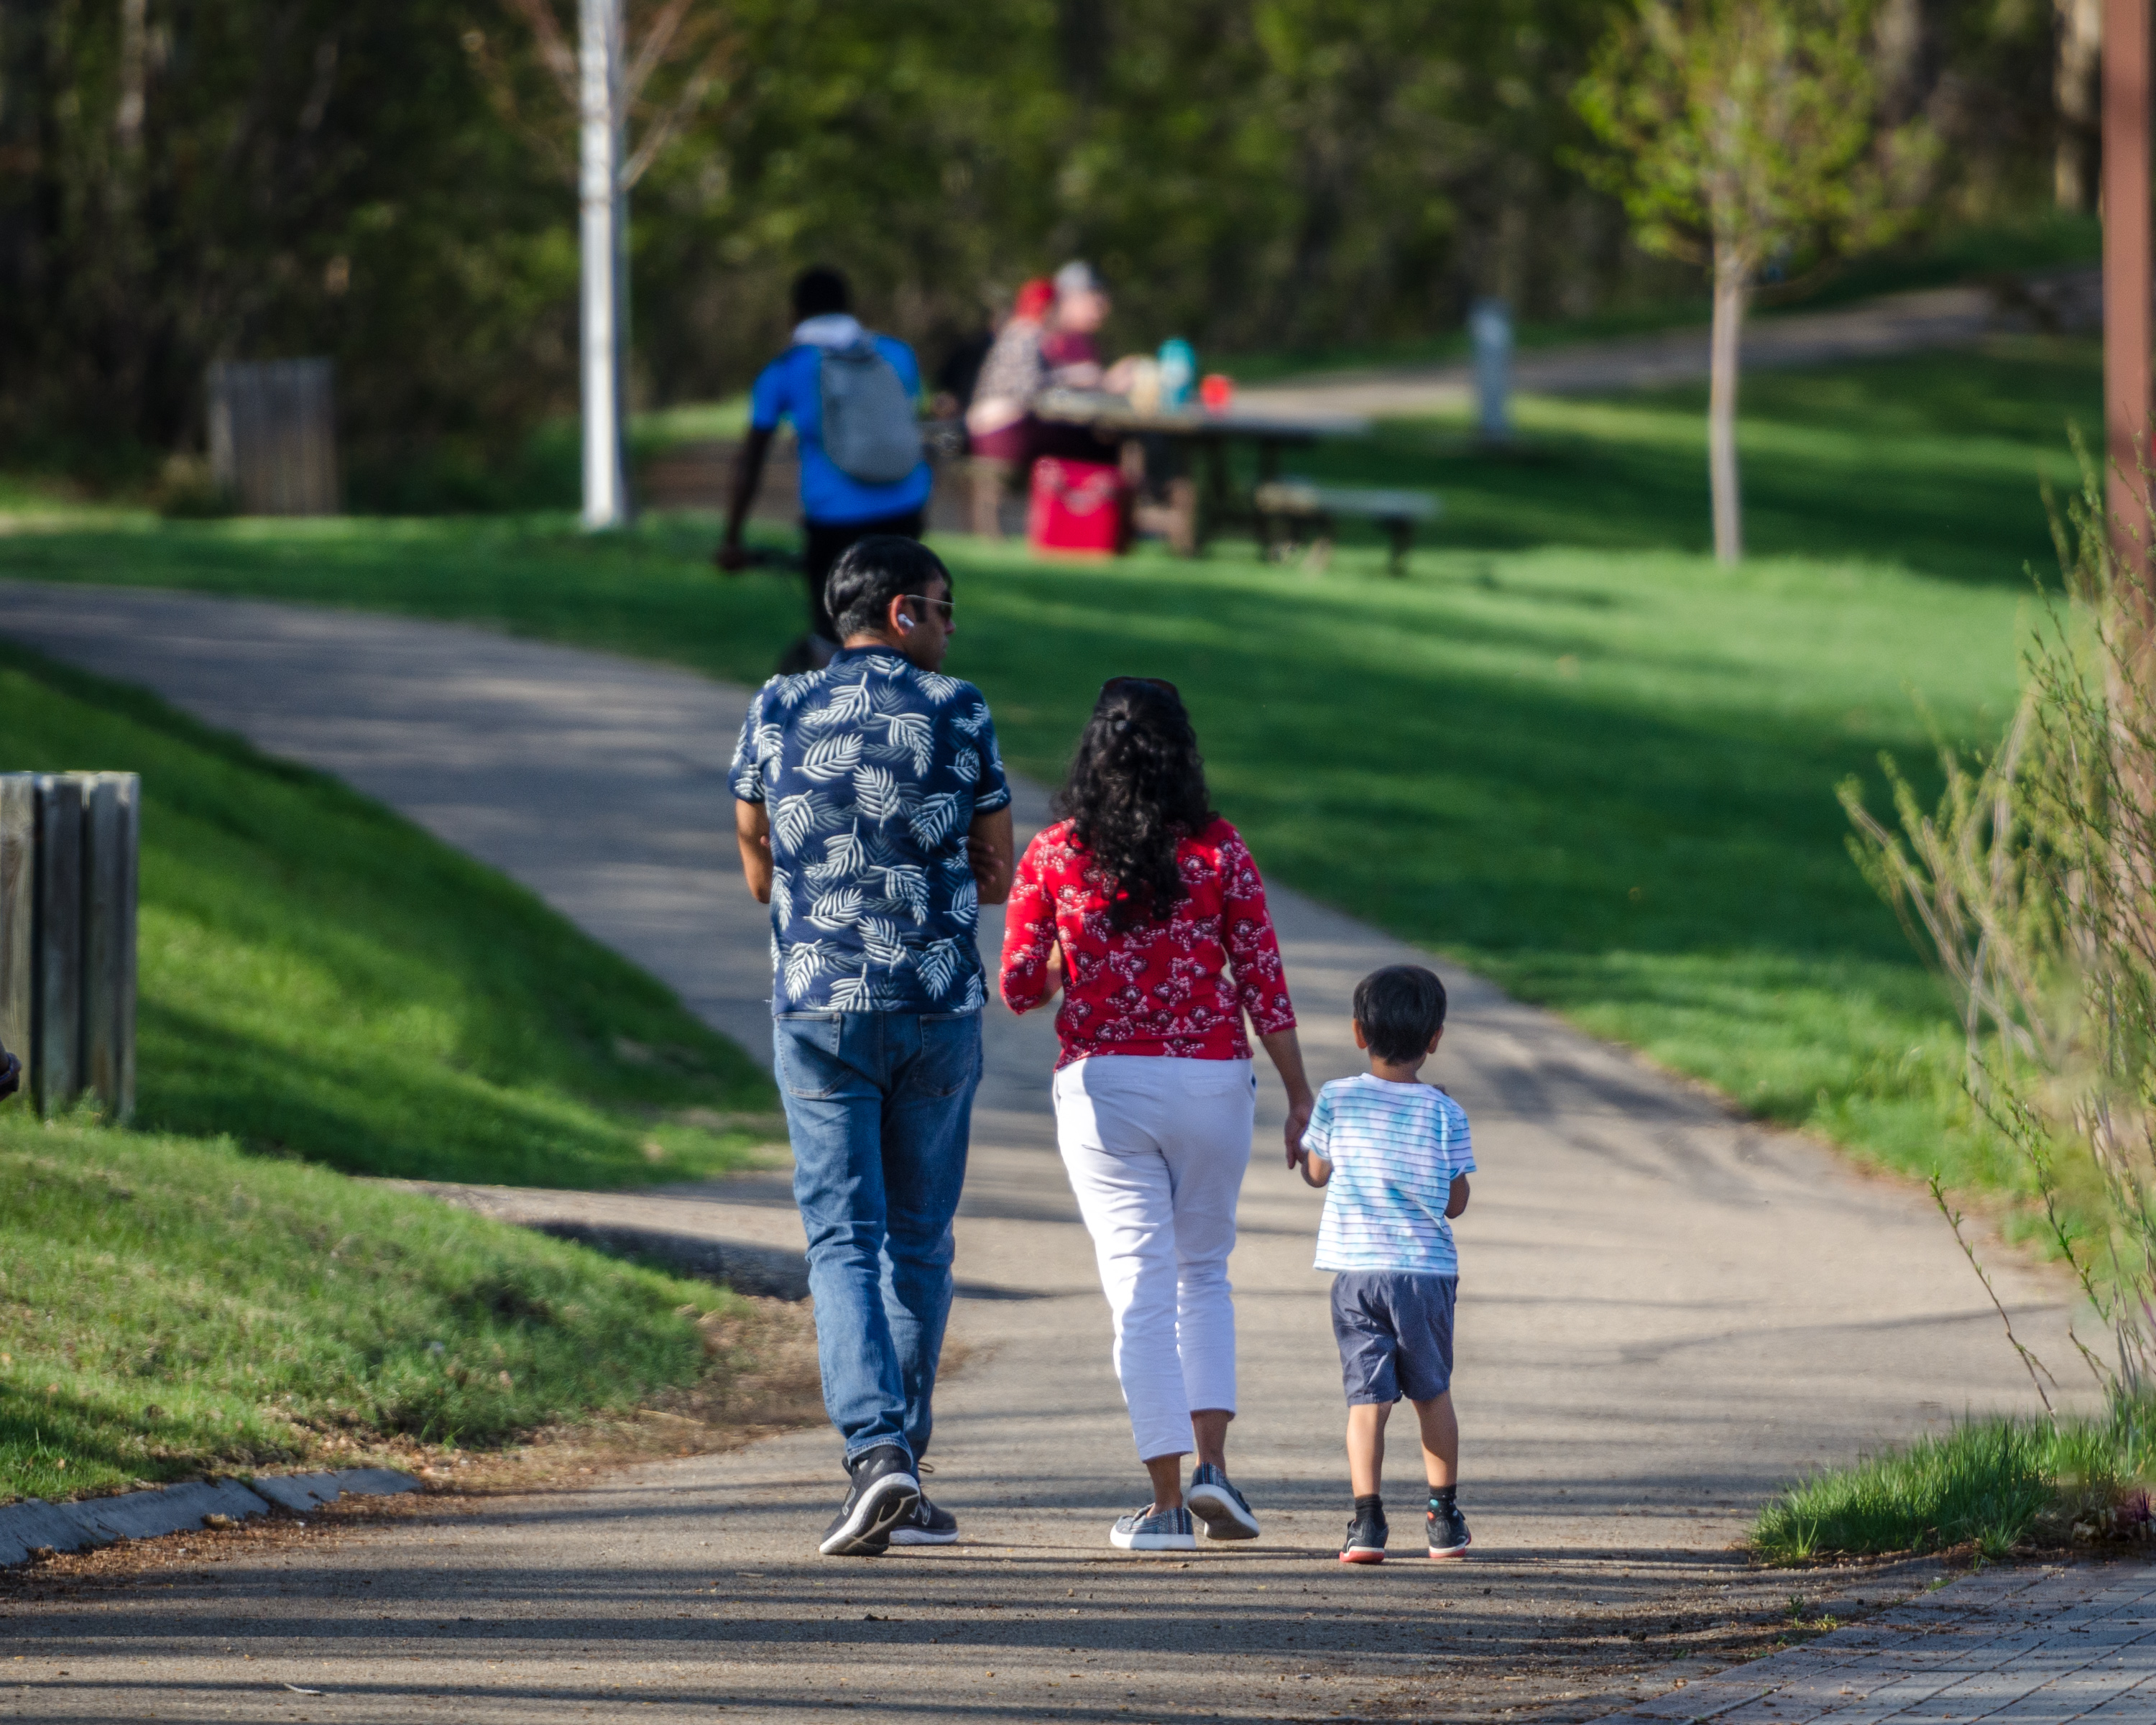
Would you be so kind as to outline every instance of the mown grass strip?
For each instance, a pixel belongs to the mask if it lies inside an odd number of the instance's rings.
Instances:
[[[457,1180],[592,1188],[712,1174],[747,1165],[770,1132],[727,1126],[727,1118],[773,1109],[769,1083],[742,1052],[692,1017],[663,985],[583,935],[527,892],[325,776],[272,761],[153,700],[0,644],[0,761],[13,769],[49,770],[90,764],[141,772],[144,786],[140,954],[140,1124],[180,1134],[228,1134],[249,1147],[309,1158],[355,1172]]]
[[[80,1121],[40,1124],[13,1103],[0,1116],[0,1497],[60,1497],[364,1450],[387,1439],[485,1445],[550,1423],[632,1407],[662,1389],[696,1383],[708,1368],[698,1317],[743,1309],[734,1296],[315,1166],[249,1155],[230,1140],[116,1131]]]
[[[1779,1495],[1761,1512],[1752,1533],[1753,1548],[1770,1563],[1794,1564],[1828,1558],[1970,1548],[1984,1558],[1999,1558],[2034,1539],[2050,1544],[2145,1531],[2149,1517],[2145,1484],[2156,1476],[2156,1404],[2122,1401],[2102,1416],[2047,1421],[2003,1418],[1967,1421],[1941,1435],[1922,1438],[1902,1449],[1815,1477]]]

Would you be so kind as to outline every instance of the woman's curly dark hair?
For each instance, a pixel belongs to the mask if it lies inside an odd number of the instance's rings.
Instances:
[[[1214,819],[1194,731],[1178,693],[1164,683],[1119,677],[1106,685],[1053,805],[1055,814],[1071,820],[1075,840],[1087,852],[1107,891],[1111,924],[1119,933],[1145,922],[1163,922],[1187,894],[1177,864],[1177,843],[1204,830]]]

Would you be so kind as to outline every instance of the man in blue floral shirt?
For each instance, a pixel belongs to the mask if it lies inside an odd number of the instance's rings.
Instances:
[[[773,907],[775,1065],[793,1142],[827,1410],[844,1440],[850,1492],[819,1544],[825,1554],[879,1553],[891,1543],[950,1543],[957,1522],[921,1494],[916,1466],[931,1438],[932,1390],[952,1292],[952,1222],[963,1182],[972,1101],[981,1073],[982,970],[977,945],[978,907],[1008,896],[1014,861],[1009,793],[985,701],[973,686],[939,674],[953,625],[950,576],[935,554],[911,539],[877,535],[849,548],[832,570],[825,595],[844,645],[825,669],[770,680],[751,703],[730,769],[743,869],[752,892]]]

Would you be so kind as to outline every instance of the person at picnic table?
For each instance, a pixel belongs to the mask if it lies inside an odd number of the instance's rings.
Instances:
[[[1238,1197],[1251,1152],[1255,1082],[1243,1021],[1247,1015],[1287,1091],[1286,1150],[1291,1165],[1312,1108],[1281,957],[1258,870],[1235,828],[1212,809],[1195,734],[1176,689],[1155,679],[1119,676],[1105,684],[1054,808],[1058,819],[1031,841],[1019,865],[1007,913],[999,988],[1014,1012],[1032,1011],[1062,992],[1055,1023],[1060,1049],[1052,1089],[1060,1154],[1092,1240],[1113,1322],[1115,1365],[1152,1494],[1147,1505],[1112,1524],[1111,1544],[1134,1551],[1194,1549],[1194,1515],[1214,1539],[1255,1539],[1260,1525],[1226,1471],[1225,1439],[1236,1408],[1235,1325],[1227,1262],[1235,1244]],[[1186,1492],[1181,1464],[1194,1449],[1199,1462]]]
[[[1055,303],[1055,287],[1046,278],[1024,282],[981,368],[964,418],[968,438],[971,515],[974,532],[986,538],[1000,538],[1000,501],[1029,464],[1034,424],[1032,409],[1034,398],[1048,382],[1041,351],[1045,318]]]
[[[1084,390],[1101,389],[1106,377],[1101,358],[1098,335],[1112,308],[1106,290],[1087,263],[1075,259],[1060,268],[1052,278],[1056,298],[1053,319],[1045,332],[1040,348],[1051,386]]]
[[[792,420],[799,449],[799,493],[803,521],[803,566],[808,600],[809,631],[789,652],[784,668],[797,670],[828,665],[839,647],[839,635],[824,594],[836,559],[851,545],[871,535],[919,538],[932,482],[913,406],[921,389],[918,363],[910,346],[895,337],[867,331],[852,313],[850,285],[837,270],[819,266],[803,270],[792,284],[793,341],[759,375],[752,388],[750,429],[738,462],[723,536],[714,560],[721,569],[736,573],[749,565],[742,536],[773,439],[782,420]],[[834,403],[848,416],[843,426],[824,423]]]
[[[981,1076],[984,982],[976,942],[979,906],[1004,900],[1013,871],[1010,796],[988,706],[975,687],[939,673],[953,626],[951,577],[935,553],[910,538],[876,535],[850,546],[831,572],[829,600],[844,642],[824,669],[771,679],[750,701],[730,769],[742,865],[752,894],[772,908],[775,1074],[789,1127],[826,1409],[844,1441],[849,1491],[819,1544],[824,1555],[876,1555],[892,1544],[942,1544],[957,1538],[957,1520],[921,1494],[918,1470],[932,1435],[932,1394],[952,1291],[953,1219],[966,1171],[972,1100]]]

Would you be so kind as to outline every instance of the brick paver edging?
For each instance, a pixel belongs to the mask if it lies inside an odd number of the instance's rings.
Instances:
[[[1799,1647],[1676,1689],[1602,1723],[1711,1722],[1715,1725],[1794,1725],[1823,1720],[1835,1725],[1885,1725],[1885,1722],[1994,1722],[2002,1725],[2059,1725],[2081,1719],[2156,1723],[2156,1564],[2137,1563],[1989,1569]]]

